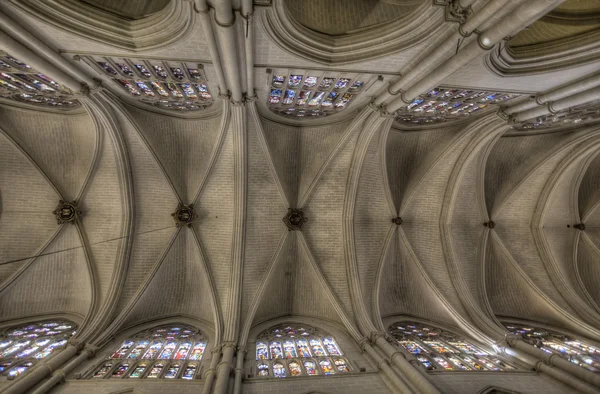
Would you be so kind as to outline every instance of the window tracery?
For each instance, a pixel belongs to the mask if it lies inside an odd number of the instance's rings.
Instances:
[[[369,88],[375,80],[373,76],[365,75],[315,71],[283,70],[275,70],[268,74],[268,92],[267,105],[274,112],[282,115],[298,117],[321,117],[344,110],[354,101],[359,94]]]
[[[0,51],[0,98],[7,99],[11,99],[16,101],[39,106],[47,106],[60,109],[70,109],[80,106],[79,102],[73,98],[71,91],[66,88],[22,61],[6,53]]]
[[[398,322],[391,325],[388,330],[392,337],[396,339],[398,344],[416,357],[419,362],[429,371],[499,371],[516,370],[515,366],[493,355],[465,339],[450,332],[416,323],[408,322]]]
[[[119,89],[129,96],[149,105],[171,110],[182,111],[196,111],[209,107],[214,101],[209,89],[205,73],[202,65],[186,63],[122,58],[98,58],[86,58],[87,62],[98,72],[110,78]]]
[[[207,343],[206,339],[202,332],[194,328],[182,325],[175,326],[169,325],[143,331],[125,340],[110,356],[95,367],[88,377],[92,379],[111,379],[118,378],[141,379],[194,379],[198,371]]]
[[[307,325],[289,324],[284,324],[270,328],[258,336],[256,344],[256,360],[257,376],[262,377],[273,377],[280,378],[298,376],[330,375],[351,372],[350,363],[344,356],[334,337],[321,332],[313,327]]]
[[[600,348],[591,344],[561,333],[534,327],[511,324],[504,324],[508,331],[523,338],[527,342],[539,348],[543,351],[550,354],[556,354],[577,365],[596,373],[600,373]]]
[[[40,360],[50,356],[66,346],[68,339],[75,334],[76,324],[62,320],[58,321],[46,321],[9,328],[0,333],[0,374],[11,376],[18,376],[27,370]]]
[[[488,91],[479,91],[473,90],[440,88],[438,87],[416,98],[408,105],[398,110],[397,114],[396,121],[402,124],[411,125],[421,125],[436,124],[460,120],[472,116],[482,113],[500,104],[521,96],[517,94]]]
[[[549,114],[525,121],[513,126],[516,130],[525,130],[548,129],[568,126],[581,125],[600,121],[600,100],[559,111],[553,114]]]

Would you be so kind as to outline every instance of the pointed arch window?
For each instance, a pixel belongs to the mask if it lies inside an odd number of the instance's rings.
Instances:
[[[600,373],[600,347],[559,332],[543,329],[538,327],[504,323],[504,325],[507,329],[511,333],[522,337],[528,343],[539,348],[545,352],[551,354],[556,354],[581,367],[596,373]]]
[[[207,344],[206,338],[200,330],[184,325],[169,325],[146,330],[124,340],[112,353],[109,357],[98,365],[88,374],[88,378],[95,379],[112,379],[117,378],[140,379],[195,379]]]
[[[270,328],[258,336],[256,344],[256,368],[258,377],[285,377],[306,376],[327,375],[347,373],[351,371],[350,364],[343,354],[334,337],[308,325],[290,324],[285,324]]]
[[[18,376],[34,365],[38,361],[58,352],[61,349],[65,347],[70,337],[75,334],[76,326],[74,323],[63,320],[58,321],[46,321],[13,327],[0,331],[0,374],[14,376]]]
[[[84,61],[98,73],[111,79],[116,87],[125,94],[143,103],[165,109],[184,112],[201,110],[211,106],[214,101],[209,89],[203,65],[190,63],[123,58],[93,57],[84,56]]]
[[[515,366],[499,357],[491,354],[479,346],[451,332],[413,322],[398,322],[391,325],[388,330],[391,336],[396,339],[399,345],[414,355],[424,368],[429,371],[504,371],[517,369]]]
[[[60,109],[72,109],[81,105],[74,97],[71,91],[67,88],[61,85],[49,77],[36,70],[29,65],[7,53],[0,51],[0,99],[9,99],[28,104],[39,106],[45,106]]]

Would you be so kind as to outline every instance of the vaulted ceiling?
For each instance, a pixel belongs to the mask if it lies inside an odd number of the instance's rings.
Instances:
[[[285,315],[311,316],[340,323],[356,336],[365,312],[373,326],[383,329],[383,317],[409,315],[460,327],[491,343],[504,333],[497,319],[510,318],[544,322],[600,341],[600,175],[600,127],[594,125],[518,133],[494,111],[466,117],[462,122],[404,129],[389,116],[375,120],[376,107],[367,105],[410,68],[417,54],[422,60],[437,38],[415,38],[412,46],[393,53],[376,54],[369,61],[321,64],[278,44],[258,22],[254,68],[239,74],[252,79],[259,102],[249,101],[241,110],[239,102],[219,99],[219,104],[190,116],[159,111],[128,96],[106,79],[103,93],[80,98],[83,107],[67,112],[41,110],[4,101],[0,105],[0,312],[3,321],[50,314],[65,314],[89,325],[89,336],[98,341],[123,328],[169,316],[189,316],[208,325],[219,339],[232,314],[237,312],[242,343],[254,325]],[[264,71],[268,68],[373,74],[374,85],[344,111],[319,119],[292,118],[274,114],[266,104],[271,87]],[[20,8],[3,5],[0,9],[33,24],[31,29],[68,56],[87,55],[203,62],[213,97],[219,97],[219,67],[209,50],[209,36],[194,13],[192,32],[172,46],[139,52],[112,48],[107,40],[74,37],[52,24],[38,24]],[[444,79],[439,85],[476,90],[502,89],[525,96],[552,90],[597,69],[598,63],[573,64],[571,75],[560,68],[547,70],[540,75],[503,78],[488,68],[484,53]],[[412,1],[334,3],[330,14],[308,15],[309,6],[286,1],[288,12],[305,27],[334,36],[397,19],[424,3]],[[83,213],[78,224],[57,225],[52,214],[59,200],[77,201]],[[177,227],[171,215],[179,204],[193,204],[198,217],[191,226]],[[301,208],[308,219],[301,231],[289,231],[281,220],[289,208]],[[232,298],[238,246],[241,258],[239,305]],[[449,35],[456,22],[445,21],[434,30]],[[73,66],[98,79],[91,68],[76,61]],[[430,5],[430,15],[441,18],[443,7]],[[367,6],[360,21],[344,16],[346,11],[354,15]],[[334,24],[333,16],[342,18],[348,25]],[[106,10],[113,2],[93,2]],[[478,11],[486,2],[478,1],[472,7]],[[97,329],[102,318],[109,330]],[[254,12],[275,14],[269,7]],[[585,232],[572,227],[585,222]],[[402,225],[391,222],[401,216]]]

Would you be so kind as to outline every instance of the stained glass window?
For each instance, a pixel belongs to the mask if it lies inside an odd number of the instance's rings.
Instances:
[[[482,113],[492,108],[497,108],[499,104],[520,97],[518,94],[458,89],[436,88],[416,98],[408,105],[398,110],[397,113],[396,121],[402,124],[409,125],[423,125],[441,123],[460,120],[470,116]]]
[[[3,54],[0,51],[0,99],[8,99],[35,105],[48,106],[59,109],[72,109],[80,106],[80,102],[75,99],[73,94],[70,90],[54,81],[49,77],[35,70],[30,66],[8,54]]]
[[[350,363],[344,358],[341,350],[334,338],[310,326],[293,324],[285,324],[273,327],[259,335],[256,345],[256,363],[257,376],[272,376],[276,377],[326,375],[351,372]],[[298,79],[283,79],[283,83],[296,83]]]
[[[13,376],[18,376],[32,366],[39,360],[56,353],[66,345],[69,338],[75,334],[76,324],[66,321],[43,321],[45,322],[36,323],[10,328],[0,332],[0,374],[7,374]]]
[[[507,329],[513,334],[521,336],[528,343],[541,349],[550,354],[556,354],[581,367],[596,373],[600,373],[600,347],[573,337],[557,332],[534,327],[511,324],[504,324]]]
[[[179,63],[162,61],[131,59],[126,58],[90,57],[84,56],[85,61],[98,72],[110,78],[128,95],[144,103],[166,109],[181,111],[195,111],[209,107],[214,101],[208,87],[207,80],[202,65],[187,63]]]
[[[180,325],[182,326],[163,326],[144,331],[124,340],[108,359],[97,365],[87,376],[94,379],[113,378],[152,379],[164,378],[169,379],[194,379],[198,370],[207,342],[203,334],[198,330],[191,327]]]
[[[559,111],[553,114],[549,114],[525,121],[515,125],[513,127],[518,130],[547,129],[563,127],[576,125],[581,126],[581,125],[595,123],[600,121],[600,99],[592,102],[573,107]]]
[[[399,322],[389,326],[389,332],[397,341],[398,345],[414,355],[420,363],[426,370],[449,371],[488,371],[513,370],[517,367],[492,355],[476,345],[450,332],[416,323],[406,322]]]
[[[355,99],[357,95],[370,86],[370,82],[375,80],[373,76],[356,74],[352,75],[306,71],[298,71],[290,72],[282,70],[277,70],[269,75],[268,107],[278,114],[297,117],[320,117],[343,110]]]

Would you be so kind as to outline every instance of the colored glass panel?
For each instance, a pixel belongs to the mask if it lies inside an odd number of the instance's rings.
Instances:
[[[400,344],[411,353],[414,354],[427,353],[423,348],[423,347],[413,341],[400,341]]]
[[[171,71],[173,74],[174,78],[175,78],[179,80],[183,80],[184,78],[183,70],[181,68],[177,67],[171,67]]]
[[[10,361],[3,361],[5,362],[0,362],[0,373],[4,372],[5,371],[10,368],[10,367],[13,363]]]
[[[189,361],[190,360],[198,361],[202,359],[203,353],[206,347],[206,343],[202,342],[197,342],[199,343],[195,343],[193,348],[189,357]]]
[[[312,93],[311,91],[303,91],[299,92],[296,100],[296,104],[299,105],[305,105],[308,101],[309,100]]]
[[[111,357],[112,358],[124,358],[124,357],[128,352],[132,346],[133,346],[134,342],[130,340],[126,340],[122,345]]]
[[[327,96],[322,102],[322,107],[330,107],[333,103],[333,101],[337,98],[338,94],[337,92],[330,92]]]
[[[129,77],[133,77],[134,75],[133,71],[125,64],[121,63],[116,63],[117,67],[120,69],[123,74]]]
[[[129,81],[125,80],[117,80],[117,81],[125,90],[131,94],[138,96],[140,95],[140,94],[139,90],[132,85]]]
[[[304,364],[304,366],[308,375],[317,375],[318,373],[316,369],[316,363],[312,361],[305,361]]]
[[[468,357],[463,357],[463,359],[468,365],[474,369],[479,371],[486,370],[483,366],[476,362],[474,358]]]
[[[9,60],[10,61],[15,64],[21,68],[28,69],[32,68],[31,67],[25,63],[7,54],[6,56],[5,54],[5,59]]]
[[[318,106],[325,95],[325,92],[316,92],[313,96],[313,98],[309,100],[308,105],[311,106]]]
[[[179,91],[174,83],[166,83],[167,87],[171,94],[174,98],[183,98],[183,94]]]
[[[284,353],[286,358],[293,358],[297,357],[297,354],[296,349],[294,345],[294,342],[290,340],[286,340],[288,341],[284,341],[283,345],[284,347]]]
[[[184,360],[187,356],[188,352],[189,352],[191,347],[191,343],[187,342],[183,342],[180,346],[178,350],[175,355],[174,359],[180,360]]]
[[[441,342],[437,341],[424,341],[425,345],[426,344],[436,352],[441,353],[453,353],[456,351],[454,351],[447,346]]]
[[[285,76],[281,75],[274,75],[272,81],[272,86],[278,88],[284,87],[283,86],[285,82]]]
[[[330,88],[333,84],[335,80],[336,79],[329,77],[325,77],[327,78],[323,78],[319,86],[320,89],[326,89]]]
[[[346,78],[339,78],[335,85],[335,89],[340,90],[346,88],[350,82],[350,79]]]
[[[0,349],[7,347],[12,343],[12,340],[7,340],[0,342]]]
[[[433,364],[427,357],[421,356],[417,356],[418,361],[427,369],[425,370],[433,370],[437,369]]]
[[[152,75],[145,65],[141,64],[134,64],[134,66],[138,71],[141,74],[145,77],[147,78],[151,78],[152,76]]]
[[[202,76],[200,70],[195,68],[188,68],[188,72],[189,72],[191,78],[195,80],[202,80]]]
[[[273,373],[274,377],[276,377],[281,378],[286,377],[286,371],[282,363],[276,363],[274,364],[273,365]]]
[[[129,368],[129,364],[127,363],[122,363],[112,372],[111,377],[112,378],[119,378],[123,377]]]
[[[298,376],[302,374],[302,370],[299,363],[294,361],[295,362],[291,362],[288,364],[288,368],[291,376]]]
[[[145,350],[149,343],[149,341],[140,341],[127,357],[128,358],[133,359],[137,359],[142,353]]]
[[[487,354],[487,353],[476,348],[472,345],[466,342],[462,341],[449,341],[448,343],[454,347],[460,350],[461,352],[469,354]]]
[[[177,363],[173,364],[171,364],[167,369],[166,374],[165,372],[164,378],[171,379],[176,378],[179,371],[181,367],[181,364]]]
[[[24,341],[16,342],[11,346],[5,349],[4,351],[0,352],[0,358],[3,358],[11,354],[28,345],[32,341],[26,340]]]
[[[269,368],[267,364],[262,363],[258,365],[257,366],[258,376],[268,376],[269,374]]]
[[[349,369],[344,359],[334,359],[334,363],[338,372],[349,372]]]
[[[270,351],[271,359],[282,358],[283,358],[283,354],[281,346],[281,342],[276,341],[270,343]]]
[[[306,339],[301,339],[296,342],[298,350],[300,357],[311,357],[312,355],[308,346],[308,343]]]
[[[324,356],[328,356],[323,348],[320,341],[317,339],[315,339],[314,338],[309,340],[310,345],[312,349],[313,354],[318,357]]]
[[[329,375],[334,373],[334,370],[332,365],[330,361],[328,360],[322,360],[318,362],[320,363],[319,364],[321,368],[321,369],[325,375]]]
[[[355,95],[347,93],[344,93],[335,103],[335,108],[345,108],[348,103],[352,100]]]
[[[171,342],[167,342],[160,355],[158,358],[161,359],[170,359],[177,345],[177,342],[173,341],[169,341]]]
[[[164,97],[168,97],[170,95],[169,94],[166,89],[165,89],[163,84],[157,82],[152,81],[150,84],[158,94]]]
[[[295,91],[293,90],[286,90],[285,93],[282,103],[287,105],[293,103],[295,95]]]
[[[147,96],[150,97],[154,97],[155,95],[155,94],[144,82],[140,81],[136,81],[135,83],[140,90]]]
[[[269,104],[277,104],[280,102],[281,98],[282,90],[280,89],[272,89],[270,93],[269,100]]]
[[[168,76],[168,74],[166,70],[163,66],[157,65],[152,65],[153,69],[156,75],[163,79],[166,79]]]
[[[182,89],[187,97],[190,98],[194,99],[198,97],[196,93],[192,87],[191,84],[179,84],[180,89]]]
[[[293,88],[299,86],[302,81],[303,76],[301,75],[290,75],[288,81],[288,86]]]
[[[154,359],[162,347],[164,342],[160,341],[154,341],[143,356],[143,359]]]
[[[494,358],[494,359],[491,360],[500,367],[505,370],[513,370],[516,368],[511,365],[499,359]]]
[[[164,364],[162,363],[158,363],[154,364],[149,373],[147,376],[147,378],[158,378],[160,375],[164,367]]]
[[[355,92],[359,90],[364,86],[364,82],[359,80],[355,80],[352,84],[349,89],[349,91]]]
[[[0,78],[1,76],[4,80],[9,82],[19,87],[19,88],[31,91],[36,91],[36,89],[30,85],[23,82],[15,78],[8,74],[1,72],[0,73]]]
[[[311,88],[317,85],[318,81],[318,77],[310,76],[308,76],[304,81],[303,86],[307,88]]]
[[[329,355],[336,356],[342,356],[341,352],[338,347],[333,338],[329,337],[325,338],[324,338],[322,342],[326,349],[329,354]]]
[[[261,360],[270,358],[269,357],[269,352],[268,354],[267,344],[264,342],[257,342],[256,347],[256,360]]]
[[[485,358],[479,357],[477,360],[482,364],[486,366],[487,368],[491,370],[496,371],[500,370],[498,366],[495,365]]]
[[[594,354],[600,354],[600,349],[597,348],[583,343],[579,341],[575,340],[568,340],[564,342],[568,345],[578,349],[584,352]]]
[[[454,370],[454,367],[444,359],[443,358],[438,356],[434,356],[433,358],[438,365],[439,365],[446,370]]]
[[[470,370],[470,368],[458,358],[456,357],[449,357],[448,359],[456,366],[461,369],[464,370]]]
[[[184,370],[182,375],[182,379],[189,379],[187,380],[193,379],[195,375],[198,368],[198,365],[195,363],[188,363]]]
[[[21,374],[31,367],[33,365],[31,362],[27,362],[19,365],[10,370],[9,374],[7,375],[15,377]]]
[[[129,376],[129,378],[141,378],[141,377],[147,368],[147,364],[145,363],[140,363],[135,367]]]

